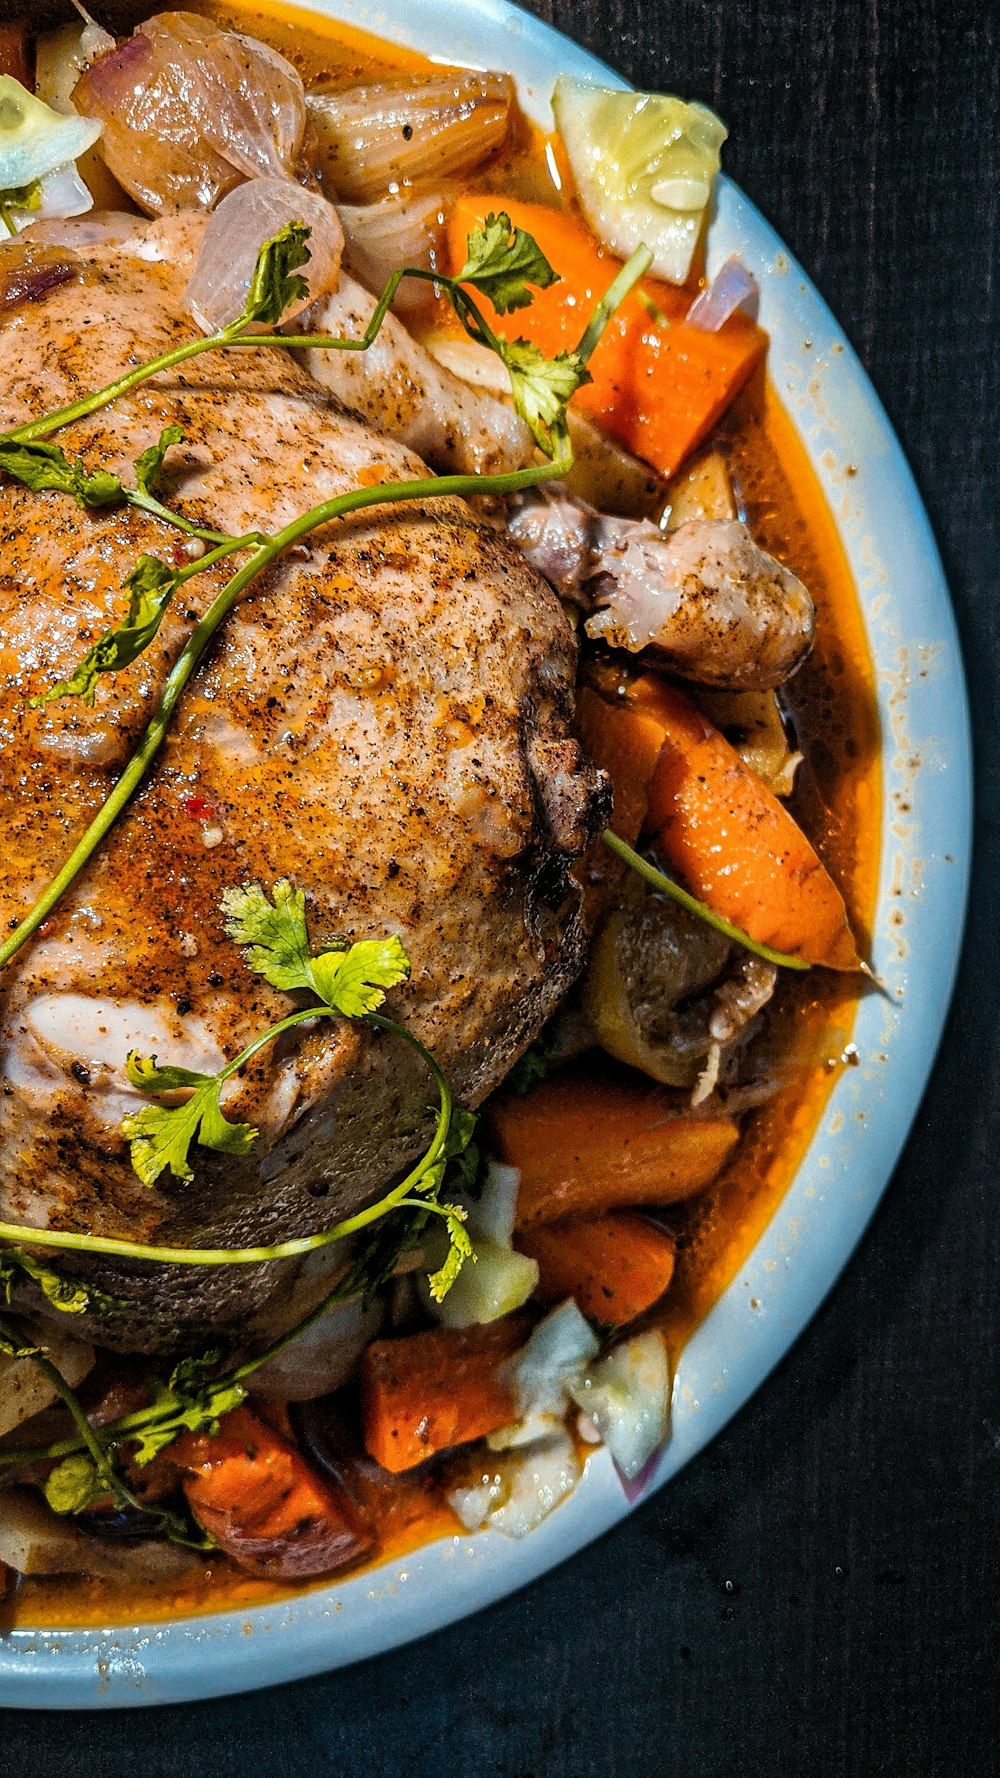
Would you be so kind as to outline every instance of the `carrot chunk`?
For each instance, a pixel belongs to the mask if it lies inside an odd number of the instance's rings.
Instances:
[[[759,942],[812,963],[840,970],[858,969],[860,961],[841,893],[795,819],[722,735],[677,688],[650,674],[631,683],[625,700],[662,727],[664,742],[650,786],[646,826],[666,867],[701,901]]]
[[[661,1087],[588,1076],[547,1080],[524,1097],[499,1099],[490,1110],[491,1145],[499,1159],[521,1170],[516,1222],[519,1230],[573,1216],[600,1215],[612,1209],[680,1201],[711,1183],[738,1140],[737,1122],[726,1116],[687,1117],[678,1111],[677,1097]]]
[[[618,1326],[630,1322],[650,1308],[665,1293],[674,1272],[676,1244],[672,1236],[639,1214],[619,1212],[583,1220],[534,1225],[518,1233],[517,1248],[539,1264],[539,1281],[535,1294],[544,1304],[554,1304],[572,1295],[582,1313],[598,1322]]]
[[[169,1451],[170,1459],[185,1472],[182,1485],[194,1518],[244,1571],[263,1578],[296,1580],[331,1573],[359,1559],[372,1548],[373,1538],[360,1524],[355,1508],[344,1490],[318,1474],[294,1445],[243,1405],[224,1418],[217,1433],[184,1434]]]
[[[514,1400],[498,1376],[499,1367],[526,1339],[530,1325],[524,1316],[510,1316],[488,1325],[456,1329],[443,1327],[410,1336],[374,1341],[363,1356],[361,1373],[363,1422],[365,1448],[386,1470],[396,1473],[411,1469],[439,1451],[480,1438],[515,1418]]]
[[[668,478],[712,428],[763,357],[767,336],[742,314],[735,315],[714,335],[684,324],[692,293],[646,278],[639,288],[664,318],[657,322],[639,296],[632,293],[609,323],[588,365],[594,380],[579,391],[574,402],[591,413],[612,435]],[[560,277],[559,283],[533,294],[532,306],[501,318],[479,291],[473,293],[494,330],[507,338],[526,337],[550,357],[576,346],[592,311],[622,263],[602,248],[580,216],[541,205],[504,199],[501,205],[515,225],[531,233]],[[465,263],[467,237],[500,202],[496,197],[470,195],[456,200],[448,228],[449,268],[454,275]]]
[[[576,711],[577,728],[585,749],[593,761],[608,773],[614,790],[613,812],[610,824],[613,831],[633,847],[646,821],[650,788],[664,743],[664,728],[654,712],[622,697],[613,703],[585,685],[578,693]]]

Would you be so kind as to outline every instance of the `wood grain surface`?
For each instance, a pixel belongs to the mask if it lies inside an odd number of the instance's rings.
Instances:
[[[889,1195],[841,1284],[777,1375],[699,1461],[625,1525],[555,1574],[478,1619],[351,1672],[246,1699],[111,1718],[5,1715],[0,1727],[2,1768],[18,1778],[236,1778],[237,1774],[468,1778],[812,1778],[988,1778],[1000,1772],[997,1714],[1000,1697],[1000,1090],[998,1086],[998,665],[1000,521],[996,471],[999,330],[997,310],[998,76],[991,8],[965,0],[555,0],[537,10],[638,82],[708,99],[730,124],[727,166],[778,228],[837,312],[871,373],[914,465],[944,552],[967,653],[978,744],[979,810],[976,885],[960,987],[934,1079]]]

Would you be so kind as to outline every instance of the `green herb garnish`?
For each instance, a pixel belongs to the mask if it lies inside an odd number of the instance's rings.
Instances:
[[[803,958],[775,950],[755,940],[743,930],[717,914],[683,888],[608,829],[602,835],[604,843],[654,889],[668,897],[724,936],[753,954],[774,965],[798,971],[808,971],[811,965]]]
[[[528,285],[544,289],[559,281],[559,277],[531,235],[520,228],[513,228],[508,214],[490,212],[481,227],[475,228],[467,238],[467,260],[454,279],[457,284],[472,284],[483,292],[500,315],[531,305],[532,297]]]

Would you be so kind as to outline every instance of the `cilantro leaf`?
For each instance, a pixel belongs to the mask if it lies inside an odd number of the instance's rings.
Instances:
[[[243,323],[258,322],[268,325],[276,325],[291,305],[308,297],[309,291],[308,281],[299,275],[297,270],[309,263],[311,255],[306,243],[312,231],[301,222],[289,222],[272,238],[263,244],[257,259],[241,321]]]
[[[311,963],[310,978],[315,991],[328,1006],[348,1018],[358,1018],[374,1011],[385,1002],[386,990],[408,980],[410,973],[410,962],[400,939],[395,935],[387,939],[366,940],[353,943],[348,950],[329,950],[321,952]]]
[[[150,498],[156,497],[166,455],[171,447],[184,441],[185,435],[183,427],[174,423],[163,430],[157,443],[147,448],[135,462],[136,487],[139,493]]]
[[[357,1018],[376,1010],[385,1000],[385,991],[409,978],[410,963],[399,937],[360,941],[349,946],[327,948],[311,953],[305,913],[305,895],[284,878],[272,887],[273,902],[258,883],[225,891],[222,902],[227,934],[245,949],[246,964],[278,989],[310,988],[327,1006],[346,1017]]]
[[[65,1313],[80,1314],[90,1311],[105,1315],[115,1313],[121,1306],[95,1287],[78,1279],[66,1277],[20,1249],[0,1249],[0,1288],[4,1291],[7,1302],[11,1303],[13,1287],[17,1280],[19,1272],[31,1279],[54,1307]]]
[[[592,379],[578,351],[562,351],[554,359],[546,359],[538,346],[523,339],[512,341],[500,339],[498,345],[500,356],[510,372],[514,406],[529,427],[540,448],[549,456],[554,455],[555,436],[565,422],[565,407],[574,393]]]
[[[108,1492],[107,1477],[102,1477],[93,1458],[84,1452],[66,1458],[51,1471],[44,1485],[45,1498],[51,1509],[59,1515],[75,1514],[83,1511]]]
[[[243,1156],[249,1153],[258,1132],[251,1125],[229,1122],[221,1112],[219,1098],[224,1081],[223,1074],[211,1076],[176,1067],[157,1068],[155,1057],[141,1059],[133,1051],[126,1062],[130,1083],[146,1092],[161,1093],[191,1087],[195,1089],[187,1102],[175,1107],[149,1105],[125,1117],[120,1127],[130,1144],[133,1169],[144,1184],[152,1186],[165,1170],[186,1183],[194,1178],[188,1154],[195,1141],[214,1151]]]
[[[532,300],[527,284],[543,289],[559,281],[559,277],[531,235],[520,228],[514,228],[507,213],[491,213],[481,227],[476,227],[467,238],[467,261],[454,282],[472,284],[486,295],[499,315],[529,306]]]
[[[213,1380],[205,1377],[204,1372],[209,1365],[218,1362],[218,1353],[210,1353],[203,1359],[183,1360],[176,1366],[165,1389],[160,1392],[155,1405],[167,1411],[165,1417],[127,1435],[136,1443],[131,1459],[140,1467],[144,1467],[184,1432],[207,1432],[212,1435],[218,1433],[220,1420],[246,1399],[247,1390],[241,1382],[231,1376]]]
[[[0,441],[0,470],[33,491],[56,491],[73,495],[82,508],[99,508],[113,504],[124,497],[124,489],[118,477],[104,470],[87,473],[81,459],[71,461],[59,446],[38,442],[20,442],[6,438]]]
[[[103,633],[78,664],[68,680],[57,683],[30,701],[34,707],[40,707],[58,699],[80,696],[89,707],[95,702],[97,680],[100,675],[116,672],[133,663],[149,646],[157,634],[176,587],[176,575],[156,557],[143,555],[124,584],[130,595],[128,610],[121,623]]]
[[[0,1355],[14,1359],[25,1359],[39,1356],[44,1348],[29,1342],[7,1323],[1,1323],[0,1328]]]
[[[227,889],[221,897],[227,935],[238,944],[245,947],[245,959],[250,969],[281,990],[311,987],[311,958],[305,914],[305,895],[286,879],[279,879],[272,888],[273,904],[258,883]]]
[[[465,1225],[468,1213],[462,1206],[455,1204],[441,1204],[439,1208],[444,1218],[449,1238],[448,1250],[442,1266],[428,1277],[428,1285],[433,1301],[440,1303],[457,1279],[466,1261],[476,1261],[471,1239]]]

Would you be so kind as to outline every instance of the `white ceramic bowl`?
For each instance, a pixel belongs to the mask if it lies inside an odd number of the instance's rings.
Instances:
[[[855,1033],[861,1066],[845,1071],[782,1206],[736,1278],[683,1352],[676,1384],[672,1439],[650,1488],[662,1486],[717,1433],[786,1353],[842,1270],[889,1179],[919,1103],[945,1021],[960,944],[970,848],[970,746],[963,676],[950,603],[934,541],[913,479],[871,384],[833,317],[766,221],[730,182],[723,179],[709,246],[710,271],[735,250],[761,282],[761,322],[771,336],[770,375],[794,420],[835,515],[860,595],[876,670],[883,735],[884,810],[874,963],[890,997],[869,996],[859,1010]],[[0,1640],[0,1705],[40,1707],[123,1706],[213,1697],[308,1676],[392,1648],[482,1608],[559,1563],[620,1520],[629,1510],[605,1452],[596,1454],[578,1491],[522,1543],[491,1533],[441,1540],[400,1561],[271,1607],[144,1626],[81,1632],[17,1631]],[[517,77],[525,109],[545,123],[553,78],[562,70],[621,82],[581,48],[503,0],[312,0],[313,7],[450,62],[506,68]]]

